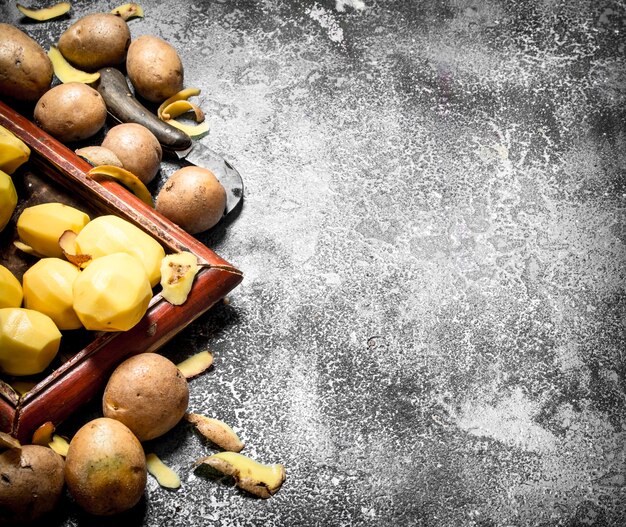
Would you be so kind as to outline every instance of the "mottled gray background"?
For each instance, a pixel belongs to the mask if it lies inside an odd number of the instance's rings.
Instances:
[[[246,179],[246,203],[237,219],[199,238],[246,273],[244,281],[230,296],[230,304],[217,306],[161,350],[176,361],[207,347],[215,354],[215,369],[191,382],[190,409],[228,421],[248,444],[243,452],[263,462],[284,462],[288,478],[278,494],[265,502],[239,492],[228,480],[217,480],[191,467],[194,460],[214,451],[185,424],[146,446],[181,474],[182,488],[172,493],[149,480],[145,502],[125,517],[129,524],[156,526],[220,525],[225,526],[622,526],[626,525],[625,298],[626,186],[626,8],[623,1],[541,0],[515,2],[494,0],[397,1],[374,0],[145,2],[145,19],[130,21],[132,35],[157,34],[177,47],[186,69],[185,84],[203,89],[199,101],[212,128],[203,142],[226,154]],[[45,46],[55,42],[68,20],[21,26]],[[114,525],[121,520],[94,522],[66,503],[57,520],[60,526]],[[75,1],[71,19],[122,3]],[[22,23],[12,1],[3,0],[0,13],[5,20]]]

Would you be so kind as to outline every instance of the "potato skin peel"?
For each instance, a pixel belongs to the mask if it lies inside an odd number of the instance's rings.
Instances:
[[[177,364],[178,368],[188,380],[199,375],[210,368],[213,363],[213,357],[211,353],[205,350],[194,355]]]
[[[223,450],[234,452],[239,452],[243,449],[244,444],[233,429],[227,424],[220,420],[214,418],[210,418],[196,413],[186,413],[185,418],[188,422],[192,423],[195,427],[203,436]]]
[[[261,498],[267,499],[277,492],[286,478],[285,470],[283,464],[264,465],[242,454],[233,452],[221,452],[198,460],[195,465],[205,464],[223,474],[234,477],[237,487]]]
[[[160,486],[170,489],[177,489],[182,485],[179,477],[175,471],[163,463],[161,459],[155,453],[150,453],[146,455],[146,463],[148,472],[156,479]]]

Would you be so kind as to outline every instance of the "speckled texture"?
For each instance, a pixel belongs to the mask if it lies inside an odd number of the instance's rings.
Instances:
[[[207,347],[215,354],[215,369],[191,382],[191,410],[228,421],[247,443],[244,452],[262,462],[284,462],[288,477],[282,489],[269,500],[257,500],[191,466],[194,460],[214,451],[185,423],[147,446],[181,474],[182,488],[172,493],[149,481],[145,502],[128,517],[139,526],[311,526],[626,526],[625,333],[626,9],[624,2],[568,0],[505,1],[236,0],[205,2],[142,2],[147,17],[129,22],[133,36],[155,33],[176,46],[186,67],[186,85],[202,88],[200,101],[213,130],[202,141],[225,154],[242,173],[246,184],[245,207],[233,222],[199,238],[245,272],[245,280],[230,296],[230,303],[213,309],[161,350],[176,361]],[[50,44],[66,21],[26,26],[28,32]],[[59,517],[59,525],[86,525],[90,522],[68,504]],[[95,10],[88,1],[76,1],[73,17]],[[3,17],[18,21],[12,2],[1,1]],[[117,4],[98,1],[104,10]]]

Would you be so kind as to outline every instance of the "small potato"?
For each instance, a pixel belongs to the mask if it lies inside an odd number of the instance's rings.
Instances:
[[[131,41],[131,35],[127,23],[120,17],[107,13],[94,13],[81,18],[71,25],[61,36],[58,42],[58,49],[67,60],[79,69],[87,71],[94,71],[107,66],[116,66],[123,63]]]
[[[71,142],[83,140],[96,134],[103,126],[106,120],[107,113],[106,106],[102,97],[96,90],[82,83],[73,82],[58,85],[46,92],[38,101],[35,107],[34,114],[35,122],[43,129],[62,142]]]
[[[189,390],[187,381],[176,365],[164,356],[154,353],[142,353],[125,360],[115,370],[107,383],[103,397],[103,414],[107,417],[121,421],[142,441],[159,437],[175,426],[184,416],[188,405]]]
[[[152,102],[159,103],[182,90],[184,74],[183,65],[175,49],[168,43],[159,37],[148,35],[144,35],[134,40],[129,47],[126,62],[127,74],[137,93],[145,99]]]
[[[158,172],[162,158],[162,148],[157,138],[152,132],[142,125],[134,123],[124,123],[112,127],[107,133],[101,145],[114,153],[122,163],[124,169],[132,173],[145,184],[151,182]]]
[[[11,449],[0,453],[0,525],[31,522],[53,511],[61,497],[64,486],[64,463],[63,458],[51,449],[47,447],[36,445],[24,445],[19,449]]]
[[[75,153],[79,156],[85,159],[94,166],[108,165],[123,168],[123,166],[121,162],[114,152],[102,146],[88,146],[76,150]]]
[[[79,429],[71,440],[67,453],[65,464],[65,480],[70,493],[78,505],[88,513],[101,516],[109,516],[128,510],[137,504],[144,493],[147,481],[147,471],[145,455],[142,445],[129,429],[121,422],[104,417],[92,420]]]
[[[9,24],[0,23],[0,96],[7,96],[17,100],[35,102],[50,88],[53,76],[53,69],[51,61],[44,50],[35,40],[19,29]]]
[[[194,234],[205,231],[216,225],[224,215],[226,204],[226,191],[214,174],[207,169],[194,166],[188,166],[180,169],[171,175],[158,194],[156,200],[156,210],[188,232]]]

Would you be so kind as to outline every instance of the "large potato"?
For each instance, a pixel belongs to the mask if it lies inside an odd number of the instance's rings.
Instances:
[[[167,181],[158,194],[156,200],[156,210],[191,234],[202,232],[216,225],[224,215],[226,204],[226,190],[212,172],[207,169],[195,166],[187,166],[176,171]]]
[[[103,397],[103,415],[121,421],[142,441],[152,439],[162,435],[171,429],[182,419],[188,406],[189,392],[187,380],[173,362],[161,355],[152,353],[142,353],[126,360],[117,367],[107,383]]]
[[[107,133],[101,145],[114,153],[121,162],[124,168],[132,173],[146,184],[153,180],[159,170],[162,157],[162,148],[156,136],[147,128],[142,125],[134,123],[124,123],[112,127]]]
[[[70,493],[78,505],[90,514],[106,516],[116,514],[129,509],[136,505],[144,494],[147,480],[147,470],[145,456],[141,443],[125,425],[118,421],[104,417],[92,420],[79,429],[71,440],[65,461],[65,480]]]
[[[0,23],[0,95],[11,97],[18,100],[33,102],[39,99],[50,87],[53,76],[53,68],[50,60],[41,46],[25,33],[10,24]]]
[[[107,113],[106,106],[102,97],[96,90],[82,83],[75,82],[58,85],[49,90],[38,100],[34,112],[35,121],[40,127],[62,142],[72,142],[82,140],[90,137],[97,133],[103,126],[106,120]]]
[[[71,25],[61,36],[58,42],[58,49],[67,60],[80,69],[87,71],[94,71],[107,66],[116,66],[124,62],[132,38],[127,24],[121,17],[106,13],[94,13],[81,18]]]
[[[148,35],[144,35],[133,41],[129,47],[126,60],[127,74],[137,93],[146,100],[153,102],[161,102],[183,89],[184,72],[181,60],[175,49],[168,43],[159,37]]]
[[[64,486],[64,463],[63,458],[51,449],[47,447],[35,445],[24,445],[19,449],[12,449],[4,451],[0,456],[0,525],[31,522],[53,511],[61,497]]]

